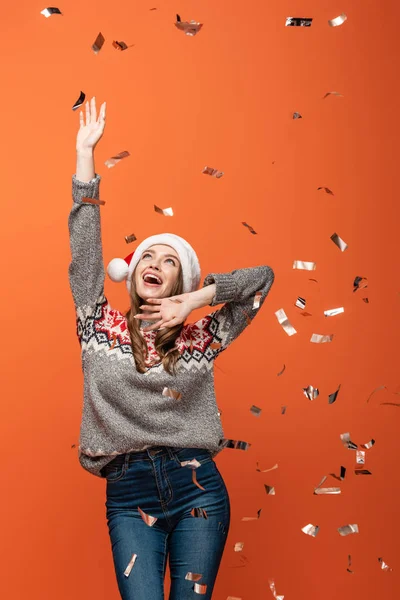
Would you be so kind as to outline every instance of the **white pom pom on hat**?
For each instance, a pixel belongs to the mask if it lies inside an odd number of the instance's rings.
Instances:
[[[151,236],[142,241],[137,247],[134,252],[123,259],[119,258],[115,258],[111,260],[107,267],[107,273],[111,280],[115,282],[121,282],[125,279],[129,293],[131,290],[131,276],[144,251],[156,244],[162,244],[170,246],[175,249],[179,257],[181,263],[183,279],[183,293],[194,291],[198,289],[201,274],[199,260],[192,246],[183,238],[174,234],[168,233],[164,233]]]

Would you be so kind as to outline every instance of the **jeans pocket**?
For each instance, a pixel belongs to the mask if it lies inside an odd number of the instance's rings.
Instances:
[[[123,478],[127,471],[127,466],[126,468],[125,462],[117,465],[110,463],[101,469],[102,476],[106,479],[108,483],[113,483],[119,481]]]

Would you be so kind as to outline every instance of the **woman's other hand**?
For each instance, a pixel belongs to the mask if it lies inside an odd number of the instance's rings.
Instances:
[[[146,301],[150,304],[144,304],[138,308],[147,312],[135,316],[135,318],[150,321],[158,321],[153,325],[144,327],[142,331],[149,331],[157,329],[170,328],[184,322],[193,309],[193,306],[190,297],[190,293],[187,293],[166,298],[147,298]]]
[[[106,110],[106,101],[101,106],[98,118],[97,118],[95,97],[93,97],[90,102],[86,101],[86,124],[82,110],[80,113],[80,128],[77,135],[76,146],[76,151],[78,152],[93,151],[103,134],[105,126]]]

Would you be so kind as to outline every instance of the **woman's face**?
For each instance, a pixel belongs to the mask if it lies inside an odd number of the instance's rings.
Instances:
[[[152,246],[143,252],[134,272],[134,279],[137,293],[141,299],[152,298],[164,298],[172,295],[172,289],[178,277],[180,266],[180,261],[177,253],[171,246],[160,244]],[[157,282],[148,276],[153,275],[158,278],[159,282]]]

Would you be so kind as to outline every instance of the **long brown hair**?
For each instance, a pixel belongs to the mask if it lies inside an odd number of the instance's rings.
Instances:
[[[145,360],[148,355],[148,350],[146,342],[143,336],[140,332],[140,321],[133,316],[137,314],[143,314],[138,307],[146,302],[137,294],[135,282],[135,270],[131,278],[131,290],[130,297],[131,305],[125,316],[126,316],[136,368],[138,372],[143,373],[149,369],[145,364]],[[178,337],[184,325],[184,322],[174,327],[164,329],[161,331],[157,331],[155,339],[155,348],[159,355],[164,368],[170,375],[176,375],[176,363],[179,356],[179,350],[175,345],[175,341]],[[182,269],[180,265],[177,278],[171,292],[170,296],[178,295],[183,293],[183,282]],[[152,324],[156,322],[152,320]]]

